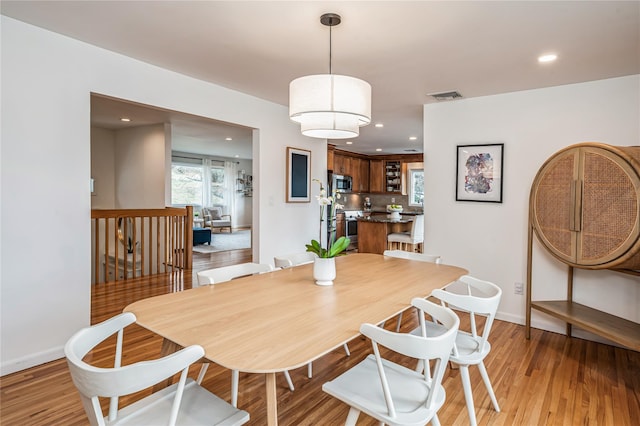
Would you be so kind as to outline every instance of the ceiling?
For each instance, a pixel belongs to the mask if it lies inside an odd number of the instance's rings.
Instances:
[[[413,149],[423,151],[422,105],[436,102],[429,94],[456,90],[467,98],[575,83],[640,73],[640,1],[506,1],[496,2],[474,1],[201,1],[3,1],[0,5],[2,14],[162,67],[284,105],[288,105],[288,83],[302,75],[328,73],[329,51],[329,30],[318,21],[321,14],[334,11],[342,16],[342,23],[333,29],[332,65],[334,73],[354,76],[370,82],[373,91],[372,124],[361,129],[360,135],[348,147],[345,140],[330,141],[341,148],[368,154],[400,153]],[[193,127],[199,119],[178,114],[175,119],[192,128],[187,138],[202,140]],[[226,123],[208,122],[208,128],[220,136],[225,133]],[[546,53],[558,54],[557,62],[538,64],[537,57]],[[384,123],[384,128],[374,127],[373,123]],[[235,131],[251,131],[236,127]]]
[[[91,97],[91,126],[113,130],[163,123],[169,123],[171,127],[172,150],[181,152],[202,154],[212,156],[245,159],[252,159],[252,129],[220,121],[213,120],[198,116],[164,109],[94,94]],[[121,122],[122,117],[130,118],[131,122]]]

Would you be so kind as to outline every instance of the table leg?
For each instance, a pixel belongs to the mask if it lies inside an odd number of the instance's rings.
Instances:
[[[276,384],[275,373],[266,373],[266,386],[267,408],[267,421],[269,426],[277,426],[278,422],[277,413],[277,405]]]
[[[181,346],[165,338],[163,340],[161,351],[161,357],[163,357],[176,352],[182,348]],[[157,384],[153,387],[153,392],[156,392],[162,389],[171,385],[172,383],[172,378],[168,378],[164,384],[161,382]]]

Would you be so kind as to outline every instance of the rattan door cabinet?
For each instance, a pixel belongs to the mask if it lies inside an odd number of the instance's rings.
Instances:
[[[598,143],[587,142],[570,146],[556,153],[544,163],[534,179],[530,193],[527,272],[527,292],[526,337],[530,339],[531,309],[536,309],[566,322],[569,337],[573,325],[640,352],[640,324],[573,302],[573,268],[592,269],[610,269],[640,277],[640,147],[619,147]],[[567,300],[532,301],[532,254],[533,238],[537,238],[541,245],[558,260],[568,265]]]

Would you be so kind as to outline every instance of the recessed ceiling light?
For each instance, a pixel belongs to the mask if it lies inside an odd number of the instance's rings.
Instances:
[[[379,152],[383,150],[381,148],[377,148],[376,151]]]
[[[348,145],[352,145],[354,143],[351,141],[346,141],[347,146]]]
[[[555,54],[547,54],[538,57],[538,62],[542,63],[546,63],[555,61],[557,59],[557,55]]]
[[[410,140],[415,141],[413,140],[417,140],[417,137],[415,136],[410,136],[409,139]]]
[[[376,123],[375,126],[377,128],[383,128],[384,126],[384,124],[382,123]]]
[[[126,117],[122,117],[121,116],[120,121],[125,122],[129,122],[131,121],[130,118]]]
[[[239,158],[239,155],[237,154],[233,157],[238,158]]]
[[[228,141],[232,141],[232,138],[230,137],[226,137],[225,140]]]

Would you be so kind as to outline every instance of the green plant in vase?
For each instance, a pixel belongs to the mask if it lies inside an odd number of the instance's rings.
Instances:
[[[306,244],[306,251],[315,253],[320,258],[331,258],[346,254],[345,251],[350,243],[350,239],[343,236],[336,240],[336,211],[345,207],[337,202],[341,195],[334,190],[332,195],[328,196],[326,191],[321,182],[317,179],[312,179],[320,184],[320,193],[316,198],[320,207],[320,231],[318,240],[312,240],[310,244]],[[326,247],[323,247],[321,243],[322,239],[322,223],[324,220],[325,208],[329,208],[329,222],[330,232]]]

